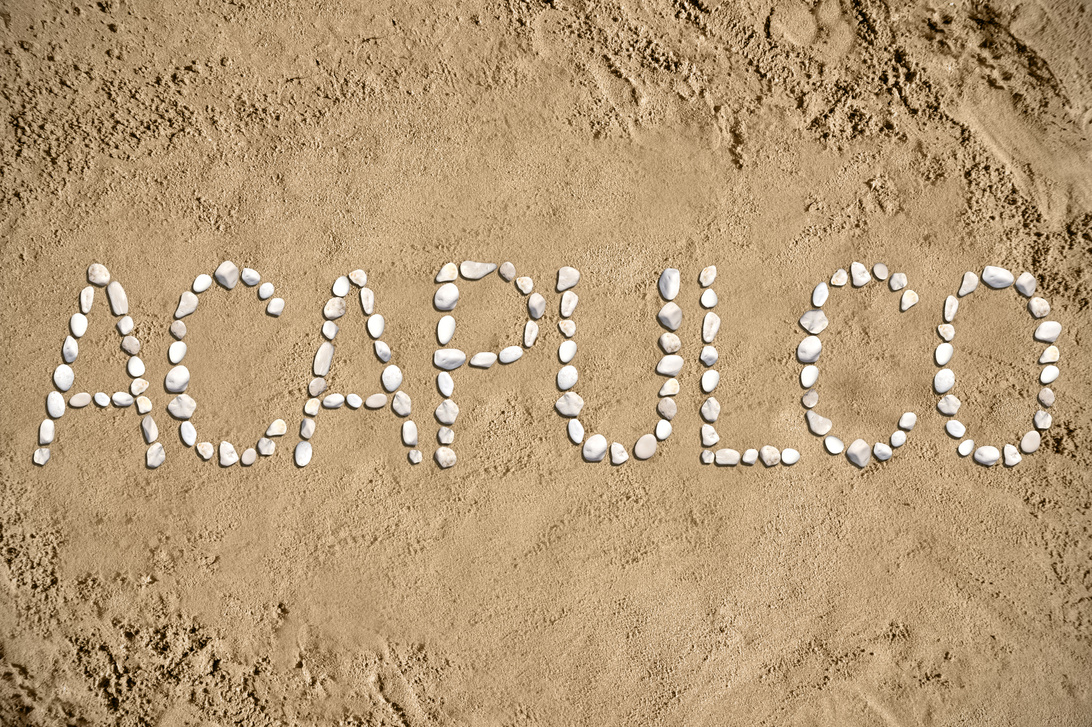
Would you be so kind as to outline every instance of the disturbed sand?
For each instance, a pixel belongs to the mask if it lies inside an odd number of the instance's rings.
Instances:
[[[0,429],[0,723],[14,725],[565,725],[1087,725],[1092,713],[1092,361],[1088,358],[1092,239],[1092,14],[1082,2],[601,2],[365,3],[116,1],[57,3],[3,2],[0,161],[3,364]],[[1013,469],[984,469],[956,456],[930,388],[941,307],[964,273],[991,264],[1033,273],[1063,328],[1057,402],[1040,450]],[[541,342],[516,365],[459,374],[455,469],[435,468],[433,275],[445,261],[510,259],[548,298]],[[67,411],[46,468],[30,463],[66,326],[91,262],[103,262],[127,290],[168,461],[149,472],[133,410]],[[358,266],[366,270],[416,412],[426,463],[410,467],[394,415],[341,410],[320,416],[312,465],[300,470],[290,462],[329,285]],[[1011,290],[974,294],[961,305],[955,360],[961,419],[981,442],[1013,442],[1032,425],[1039,351],[1022,298]],[[655,424],[657,273],[681,269],[685,367],[674,434],[648,463],[584,464],[555,411],[557,268],[582,270],[577,338],[585,426],[629,445]],[[856,260],[905,272],[922,302],[905,314],[882,285],[832,294],[819,389],[823,409],[845,438],[884,439],[904,410],[920,414],[916,429],[890,462],[859,471],[807,433],[793,355],[812,286]],[[287,302],[282,318],[266,317],[252,289],[206,292],[186,337],[200,436],[250,447],[276,416],[290,425],[275,456],[248,469],[200,462],[165,415],[168,327],[180,293],[224,259],[257,268]],[[798,447],[805,456],[794,468],[715,468],[699,464],[698,272],[719,267],[721,445]],[[515,343],[525,320],[521,298],[495,277],[463,286],[456,343],[473,352]],[[78,356],[75,391],[125,390],[124,359],[101,290]],[[378,392],[379,371],[358,308],[349,307],[330,381],[334,391]]]

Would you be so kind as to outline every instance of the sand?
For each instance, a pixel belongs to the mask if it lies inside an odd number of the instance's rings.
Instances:
[[[3,366],[0,427],[0,722],[9,725],[1086,725],[1092,714],[1092,589],[1089,296],[1092,279],[1092,15],[1082,3],[678,2],[319,3],[29,2],[4,3],[0,151]],[[358,266],[368,271],[428,458],[435,449],[432,278],[443,262],[510,260],[545,293],[562,264],[582,270],[577,338],[584,425],[628,445],[655,425],[657,272],[670,265],[682,270],[685,355],[675,432],[653,460],[616,467],[583,463],[554,410],[558,296],[550,291],[542,341],[516,365],[459,374],[455,469],[408,465],[395,416],[338,410],[319,417],[313,463],[301,470],[290,462],[329,285]],[[1063,328],[1057,402],[1041,450],[1012,469],[978,467],[956,455],[930,388],[942,304],[966,271],[990,264],[1033,273]],[[127,289],[168,460],[147,471],[133,410],[67,411],[46,468],[30,463],[51,374],[90,262],[103,262]],[[954,362],[962,420],[981,442],[1016,441],[1032,422],[1039,351],[1021,298],[1011,290],[974,294],[960,306]],[[820,383],[820,405],[844,439],[884,440],[903,411],[918,411],[919,423],[892,461],[859,471],[807,433],[793,354],[812,286],[855,259],[906,273],[922,301],[906,314],[879,284],[831,296]],[[165,415],[168,327],[180,293],[226,258],[258,269],[287,302],[281,319],[266,317],[253,289],[206,292],[187,335],[200,438],[251,446],[275,417],[290,423],[276,455],[247,469],[200,462]],[[794,468],[713,468],[699,464],[698,272],[718,265],[722,445],[798,447],[805,457]],[[515,343],[525,318],[520,297],[496,278],[465,285],[456,340],[473,352]],[[76,390],[115,392],[129,383],[101,291],[76,366]],[[333,391],[374,393],[380,376],[358,308],[349,307],[330,380]]]

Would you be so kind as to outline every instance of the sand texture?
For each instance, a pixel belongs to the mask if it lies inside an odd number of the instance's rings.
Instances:
[[[0,725],[710,725],[1027,725],[1092,725],[1092,10],[1077,0],[946,2],[761,0],[409,2],[13,0],[0,4],[0,331]],[[957,455],[931,390],[944,298],[984,264],[1031,272],[1062,329],[1052,426],[1017,468],[983,468]],[[517,364],[456,372],[455,468],[436,467],[435,274],[446,261],[511,261],[547,299],[540,340]],[[167,462],[149,471],[134,408],[66,410],[45,468],[31,462],[67,326],[92,262],[103,263],[126,290]],[[291,462],[331,284],[357,267],[366,270],[419,427],[424,464],[410,466],[394,413],[338,410],[319,415],[311,465]],[[1041,350],[1022,295],[981,288],[960,302],[952,367],[969,437],[999,446],[1032,428]],[[673,433],[649,462],[584,463],[557,413],[558,267],[581,270],[576,337],[583,426],[629,446],[657,423],[659,271],[680,269],[684,367]],[[836,290],[827,304],[818,406],[844,440],[886,441],[903,411],[917,411],[919,423],[891,461],[858,470],[807,431],[795,352],[813,286],[854,261],[905,273],[921,302],[903,314],[884,284]],[[213,286],[185,322],[198,440],[252,447],[275,417],[288,423],[275,455],[247,468],[200,461],[166,413],[169,329],[181,293],[225,259],[257,269],[286,302],[282,317],[267,316],[254,288]],[[796,447],[804,456],[794,467],[719,467],[700,463],[700,270],[718,266],[720,447]],[[455,345],[472,354],[518,343],[526,317],[524,298],[496,275],[461,286]],[[75,364],[75,393],[126,390],[125,355],[99,288]],[[364,395],[379,392],[381,368],[355,301],[341,320],[329,390]]]

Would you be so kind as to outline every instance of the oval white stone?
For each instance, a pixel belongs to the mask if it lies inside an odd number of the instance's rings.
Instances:
[[[807,365],[801,370],[800,379],[801,386],[804,388],[810,388],[815,385],[819,372],[817,366],[813,365]]]
[[[456,306],[459,299],[459,291],[457,287],[454,283],[445,283],[438,288],[434,296],[434,305],[438,310],[445,311],[453,310]]]
[[[996,447],[990,446],[982,446],[975,450],[974,457],[974,461],[987,467],[995,465],[1000,459],[1000,453]],[[1009,283],[1011,283],[1011,272],[1009,275]],[[995,285],[994,287],[1004,287],[1006,286]]]
[[[485,369],[489,368],[497,361],[498,357],[496,353],[488,352],[478,352],[471,357],[469,364],[472,367]]]
[[[188,421],[183,421],[179,428],[180,437],[185,446],[192,447],[196,442],[196,431],[192,423]]]
[[[821,307],[827,300],[829,296],[829,288],[826,282],[820,282],[814,289],[811,297],[812,305],[817,308]]]
[[[260,300],[266,300],[272,296],[275,290],[272,283],[266,282],[261,285],[258,290],[258,296]]]
[[[316,377],[325,377],[329,372],[331,367],[333,355],[335,350],[333,344],[328,341],[324,341],[320,346],[316,352],[313,363],[313,372]]]
[[[385,319],[383,315],[379,314],[370,316],[367,322],[367,329],[368,333],[373,339],[377,339],[381,337],[385,329]]]
[[[572,288],[580,281],[580,272],[572,267],[566,266],[559,269],[556,289],[559,293]]]
[[[946,366],[951,360],[954,353],[954,348],[951,343],[944,342],[937,346],[934,357],[937,365],[942,366]]]
[[[645,434],[638,439],[634,447],[633,453],[635,457],[640,460],[646,460],[650,458],[655,454],[657,447],[657,440],[654,434]]]
[[[945,427],[946,432],[952,437],[958,439],[962,438],[966,432],[966,427],[958,420],[953,419],[946,422]]]
[[[658,288],[661,295],[666,301],[673,301],[677,296],[679,292],[681,279],[679,270],[674,268],[668,268],[662,271],[658,281]]]
[[[448,262],[443,265],[435,278],[435,282],[439,283],[453,281],[457,279],[458,275],[458,268],[454,262]]]
[[[1061,323],[1054,321],[1043,321],[1037,328],[1034,334],[1034,338],[1038,341],[1052,343],[1056,341],[1061,332],[1062,328]]]
[[[466,361],[466,355],[463,351],[456,349],[439,349],[434,352],[434,365],[446,371],[454,370],[462,366]]]
[[[603,435],[597,434],[588,438],[583,447],[582,453],[584,458],[590,462],[600,462],[605,458],[608,446],[606,438]]]
[[[832,435],[829,435],[824,440],[824,446],[828,453],[835,455],[840,454],[845,448],[844,443],[838,438]]]
[[[822,349],[822,345],[820,340],[817,336],[811,335],[804,338],[798,346],[796,354],[799,361],[803,363],[814,363],[820,356]]]
[[[61,364],[56,367],[52,377],[56,388],[63,392],[69,391],[74,383],[74,372],[72,368],[66,364]]]
[[[403,380],[403,375],[398,366],[392,365],[388,365],[384,370],[381,376],[382,385],[386,391],[391,392],[395,391],[400,387]]]
[[[712,343],[719,331],[721,320],[717,314],[712,312],[707,312],[703,320],[702,335],[702,341],[707,344]]]
[[[566,429],[569,439],[575,444],[580,444],[583,440],[585,433],[583,425],[576,419],[569,419]]]
[[[577,349],[577,344],[571,340],[567,340],[562,342],[559,346],[558,352],[559,358],[562,363],[569,363],[575,356]]]
[[[673,331],[677,330],[681,324],[682,318],[682,311],[676,303],[672,302],[667,302],[661,309],[657,315],[659,322],[667,328]]]
[[[340,276],[335,281],[332,287],[332,292],[335,297],[342,298],[350,292],[351,284],[348,276]]]
[[[656,373],[671,377],[675,376],[681,371],[684,361],[681,356],[674,354],[670,354],[662,357],[656,367]]]
[[[812,334],[817,334],[826,329],[829,323],[827,317],[823,311],[818,309],[813,309],[804,313],[798,322],[800,326]]]
[[[76,313],[71,316],[69,325],[72,335],[76,338],[80,338],[86,333],[88,322],[86,316],[80,313]]]
[[[944,394],[951,390],[955,383],[954,373],[949,369],[946,368],[939,371],[934,377],[934,390],[939,394]]]
[[[439,321],[437,325],[437,338],[440,345],[447,345],[453,337],[456,326],[456,322],[454,317],[449,315],[444,315]]]
[[[181,341],[174,341],[168,348],[168,359],[173,364],[179,364],[183,359],[188,349],[187,344]]]
[[[720,377],[719,372],[712,370],[708,370],[702,373],[700,381],[701,390],[705,393],[710,393],[716,388],[719,383]]]
[[[979,282],[979,277],[973,272],[969,271],[964,273],[958,293],[960,297],[967,295],[976,290]]]
[[[1058,379],[1060,372],[1057,366],[1053,365],[1048,365],[1043,368],[1040,375],[1040,382],[1043,384],[1048,384],[1052,383]]]
[[[560,369],[556,377],[557,387],[563,391],[570,389],[577,383],[578,377],[577,369],[571,365],[566,365]]]
[[[312,444],[308,441],[301,441],[296,446],[294,452],[294,462],[299,467],[303,467],[308,465],[312,459],[313,451]]]
[[[1013,284],[1014,280],[1013,274],[1008,270],[1000,267],[992,266],[985,266],[981,277],[982,281],[992,288],[997,289],[1005,288]],[[988,447],[996,452],[996,448]]]
[[[498,358],[502,364],[509,364],[521,358],[523,354],[523,349],[519,346],[510,346],[501,350]]]
[[[187,390],[190,379],[190,374],[187,368],[182,365],[178,365],[169,370],[165,378],[165,386],[168,392],[175,393],[181,393]]]
[[[193,282],[191,288],[194,293],[201,293],[209,289],[212,284],[212,277],[204,273],[198,275]]]

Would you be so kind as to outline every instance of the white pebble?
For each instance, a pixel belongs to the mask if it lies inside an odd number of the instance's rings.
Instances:
[[[137,396],[147,391],[150,386],[150,382],[142,378],[135,378],[130,385],[130,393]]]
[[[1051,345],[1044,350],[1039,359],[1039,364],[1054,363],[1060,359],[1060,352],[1057,346]]]
[[[566,365],[560,369],[556,377],[557,387],[563,391],[570,389],[577,383],[578,377],[577,369],[571,365]]]
[[[377,314],[370,317],[367,322],[367,329],[368,333],[373,339],[377,339],[381,337],[385,329],[385,318],[381,314]]]
[[[303,467],[308,465],[312,458],[313,450],[312,444],[308,441],[301,441],[296,446],[294,450],[294,462],[299,467]]]
[[[878,442],[873,445],[872,454],[875,459],[882,462],[890,460],[893,455],[892,448],[887,444],[880,442]]]
[[[416,424],[412,421],[406,421],[402,423],[401,434],[402,440],[405,446],[416,447],[418,443],[418,430]]]
[[[384,389],[389,392],[393,392],[401,386],[403,379],[403,375],[398,366],[392,365],[388,365],[384,370],[381,376],[381,381]]]
[[[953,326],[949,324],[942,324],[937,327],[938,335],[945,341],[950,341],[954,338],[955,330]]]
[[[820,339],[817,336],[811,335],[804,338],[798,346],[796,353],[797,359],[803,363],[814,363],[820,357],[822,346]]]
[[[454,386],[452,377],[446,371],[438,374],[437,377],[437,387],[441,394],[446,397],[450,397],[452,395]]]
[[[469,363],[471,367],[486,369],[490,368],[497,360],[497,354],[490,352],[478,352],[471,357]]]
[[[300,437],[304,439],[309,439],[314,435],[316,428],[316,423],[314,419],[305,417],[301,423],[300,432]]]
[[[466,355],[463,351],[456,349],[439,349],[434,352],[433,362],[435,366],[446,371],[454,370],[462,366],[466,361]]]
[[[192,423],[188,421],[184,421],[179,428],[180,437],[185,446],[190,447],[194,446],[196,439],[196,431]]]
[[[673,301],[677,296],[679,292],[681,279],[679,270],[674,268],[668,268],[662,271],[658,281],[658,288],[661,296],[667,301]]]
[[[272,283],[266,282],[261,284],[258,290],[258,296],[260,300],[266,300],[272,296],[275,289]]]
[[[940,366],[946,366],[952,359],[954,352],[954,348],[951,343],[944,342],[937,346],[934,356],[936,364]]]
[[[781,452],[775,447],[768,445],[764,445],[759,450],[759,458],[767,468],[775,466],[781,462]]]
[[[812,305],[817,308],[819,308],[829,299],[829,288],[826,282],[820,282],[813,290],[811,297]]]
[[[1050,311],[1049,303],[1044,299],[1040,297],[1032,297],[1028,303],[1028,309],[1032,316],[1037,319],[1045,317]]]
[[[141,424],[141,430],[146,444],[150,444],[158,438],[158,428],[152,416],[148,415],[143,418]]]
[[[142,360],[136,356],[130,356],[127,362],[127,372],[131,377],[136,378],[142,376],[145,372],[146,368]]]
[[[174,315],[176,319],[180,319],[193,313],[197,308],[199,300],[196,295],[189,291],[185,291],[180,295],[180,300]]]
[[[617,442],[611,443],[610,451],[611,461],[612,465],[620,465],[628,460],[629,456],[624,446]]]
[[[435,279],[435,282],[440,283],[453,281],[457,279],[458,275],[458,268],[454,262],[448,262],[443,265],[440,270]]]
[[[958,439],[963,437],[966,432],[966,427],[959,420],[951,419],[945,423],[945,429],[949,436]]]
[[[434,306],[441,311],[450,311],[455,308],[459,299],[459,291],[457,287],[454,283],[445,283],[438,288],[434,296]]]
[[[739,452],[733,449],[727,448],[715,451],[714,460],[715,464],[719,466],[736,466],[740,461],[741,457]]]
[[[1053,365],[1048,365],[1043,368],[1040,375],[1040,382],[1043,384],[1048,384],[1052,383],[1058,379],[1060,372],[1057,366]]]
[[[575,334],[576,324],[572,320],[564,319],[559,322],[558,327],[560,331],[565,337],[570,338]]]
[[[87,286],[81,290],[79,298],[80,312],[84,314],[89,313],[93,303],[95,290],[93,286]]]
[[[1015,286],[1018,291],[1026,297],[1031,297],[1035,291],[1037,286],[1037,282],[1034,276],[1025,271],[1015,280]]]
[[[968,271],[963,276],[958,292],[958,296],[961,297],[966,296],[977,289],[979,282],[979,278],[974,272]]]
[[[180,394],[173,399],[169,403],[167,407],[169,413],[177,419],[184,420],[190,419],[193,415],[196,409],[196,402],[193,398],[186,394]]]
[[[1061,324],[1055,321],[1043,321],[1036,329],[1034,333],[1034,337],[1037,341],[1052,343],[1056,341],[1061,332],[1062,328]]]
[[[85,391],[72,396],[69,401],[69,406],[73,408],[82,408],[88,405],[91,401],[91,395]]]
[[[533,280],[529,277],[523,276],[516,278],[515,282],[516,286],[522,294],[527,295],[531,293],[533,289]]]
[[[440,345],[445,345],[450,342],[455,332],[456,322],[453,316],[445,315],[438,321],[437,328],[437,338]]]
[[[156,442],[149,447],[146,453],[146,464],[149,469],[155,469],[162,465],[165,460],[165,452],[162,443]]]
[[[657,438],[652,434],[645,434],[638,439],[634,447],[633,452],[635,458],[641,460],[646,460],[650,458],[655,454],[657,447]]]
[[[703,420],[709,423],[713,423],[717,421],[721,412],[721,406],[715,397],[709,397],[702,405],[700,409],[700,414]],[[665,402],[670,403],[673,409],[676,405],[673,399],[662,399],[661,403]],[[674,417],[664,417],[670,419]]]
[[[656,411],[663,418],[669,421],[673,420],[677,413],[677,405],[674,399],[668,397],[664,397],[659,400],[657,404]]]
[[[824,440],[824,446],[828,453],[835,455],[840,454],[844,449],[844,443],[838,438],[832,435],[829,435]]]
[[[818,368],[814,365],[807,365],[801,370],[800,379],[801,386],[804,388],[810,388],[815,385],[819,373]]]
[[[681,324],[682,316],[682,311],[676,303],[672,302],[667,302],[661,309],[657,315],[657,319],[667,328],[673,331],[677,330]]]
[[[569,439],[575,444],[580,444],[583,440],[585,433],[583,425],[576,419],[569,419],[566,429]]]
[[[537,323],[533,321],[527,321],[525,325],[523,339],[523,345],[528,348],[534,345],[539,334],[539,327]]]
[[[52,419],[45,419],[40,424],[39,428],[38,441],[39,445],[46,445],[53,442],[55,434],[55,425]]]
[[[355,410],[360,408],[363,403],[363,399],[358,395],[354,393],[351,393],[345,396],[345,401],[348,407]]]
[[[238,268],[232,261],[223,261],[214,272],[214,276],[217,282],[227,290],[233,289],[237,284],[240,277],[240,273]]]
[[[801,399],[803,406],[809,409],[814,408],[818,402],[818,392],[813,388],[809,388],[804,394]]]
[[[437,463],[442,469],[446,469],[450,468],[456,464],[457,458],[453,450],[447,447],[438,447],[434,454],[434,458]]]
[[[131,355],[136,355],[140,349],[140,344],[138,339],[131,335],[129,336],[125,336],[121,344],[121,348],[127,353]]]
[[[119,408],[124,408],[133,405],[135,400],[133,396],[127,392],[118,391],[111,396],[111,401],[113,405]]]
[[[559,358],[562,363],[567,363],[571,362],[575,355],[577,350],[577,344],[571,340],[567,340],[562,342],[559,346],[558,352]]]
[[[1049,429],[1052,423],[1052,415],[1046,411],[1038,410],[1033,419],[1035,428],[1041,430]]]
[[[1039,393],[1037,398],[1041,405],[1048,408],[1054,405],[1055,399],[1055,393],[1049,388],[1043,388]]]
[[[364,401],[365,408],[372,410],[380,409],[386,406],[388,398],[384,393],[377,393],[368,396]]]
[[[681,348],[681,342],[679,338],[676,334],[669,332],[663,332],[660,336],[658,340],[659,345],[664,352],[669,354],[678,352]]]
[[[661,387],[658,393],[659,396],[674,396],[678,394],[680,390],[680,386],[676,378],[670,378]]]
[[[984,446],[977,448],[974,454],[974,461],[985,466],[994,466],[999,460],[1001,455],[997,448],[992,446]],[[1009,281],[1011,284],[1011,274],[1009,274]],[[1006,286],[995,285],[994,287],[1004,287]],[[984,279],[986,277],[984,272]]]
[[[938,402],[937,407],[940,412],[941,413],[946,416],[954,416],[958,411],[961,405],[961,401],[953,395],[949,394],[946,395]]]
[[[948,295],[944,304],[943,315],[945,322],[951,323],[953,321],[958,309],[959,301],[955,296]]]
[[[246,448],[240,458],[240,465],[247,467],[253,465],[257,458],[257,451],[253,448]]]
[[[534,293],[529,297],[527,306],[529,314],[533,319],[537,320],[541,318],[545,311],[546,303],[544,297],[538,293]]]
[[[741,458],[742,464],[749,466],[753,465],[757,462],[758,456],[758,449],[750,448],[745,450]]]
[[[168,392],[175,393],[180,393],[185,391],[188,386],[190,378],[190,374],[187,368],[183,365],[179,365],[169,370],[165,378],[165,386]]]
[[[501,264],[499,270],[499,275],[504,281],[509,282],[516,276],[516,270],[514,266],[511,262],[506,261]]]
[[[347,306],[344,299],[340,297],[333,297],[328,300],[324,306],[323,311],[324,317],[328,320],[335,320],[345,315],[347,311]]]
[[[212,444],[208,442],[203,442],[196,445],[196,450],[198,454],[203,460],[208,461],[214,454],[215,450]]]
[[[935,392],[939,394],[945,394],[953,388],[955,383],[954,373],[949,369],[946,368],[941,370],[935,375],[933,384]]]
[[[97,406],[102,407],[107,407],[110,403],[110,397],[103,392],[97,392],[94,396],[94,401]]]
[[[266,437],[262,437],[258,441],[256,446],[258,454],[265,456],[271,456],[276,451],[276,445],[274,441]]]
[[[122,316],[128,314],[128,302],[127,295],[124,289],[117,280],[114,280],[107,286],[106,291],[111,310],[115,316]]]
[[[851,265],[851,270],[852,282],[854,287],[861,287],[868,283],[872,279],[867,269],[864,265],[858,262],[853,262]]]
[[[342,298],[350,292],[351,287],[351,283],[348,276],[339,276],[335,281],[332,287],[332,294],[336,297]]]
[[[919,296],[913,289],[907,289],[903,291],[900,301],[900,311],[904,312],[919,302]]]
[[[707,312],[703,320],[702,335],[702,341],[707,344],[713,342],[719,330],[721,323],[720,317],[715,313],[711,312]]]
[[[450,426],[456,421],[460,410],[456,403],[450,399],[446,399],[435,409],[435,416],[440,423],[445,425]]]
[[[207,274],[199,274],[193,282],[191,288],[194,293],[201,293],[209,289],[213,282],[212,277]]]
[[[240,277],[243,283],[249,287],[252,287],[260,282],[261,278],[260,274],[254,269],[248,267],[244,267],[241,273]]]
[[[497,269],[496,263],[488,263],[469,261],[463,261],[460,265],[459,271],[462,278],[469,280],[477,280],[482,278]]]
[[[1006,269],[993,266],[986,266],[983,271],[981,278],[989,287],[996,289],[1003,289],[1013,284],[1014,280],[1013,274]],[[990,447],[989,448],[996,452],[996,448]]]
[[[70,319],[69,325],[72,335],[77,338],[82,337],[86,332],[88,324],[87,317],[80,313],[74,313]]]
[[[70,390],[74,382],[74,372],[72,368],[66,364],[60,364],[55,369],[52,377],[55,387],[63,392]]]
[[[366,287],[360,289],[359,298],[362,310],[365,315],[371,315],[374,313],[375,305],[375,296],[374,291]],[[456,289],[455,296],[457,301],[458,294]]]
[[[670,354],[662,357],[656,367],[656,373],[662,375],[672,377],[677,375],[681,370],[684,363],[684,359],[680,355]]]
[[[321,406],[321,401],[316,397],[322,392],[317,389],[312,389],[313,396],[306,401],[304,407],[304,413],[309,416],[313,417],[317,415]],[[322,390],[326,389],[323,385]]]
[[[828,418],[822,416],[811,410],[805,411],[805,417],[810,431],[817,436],[823,436],[829,433],[832,427],[832,421]]]
[[[452,444],[454,440],[454,431],[447,427],[442,426],[438,428],[437,437],[439,443],[446,445]]]
[[[703,447],[710,447],[716,444],[720,438],[714,427],[708,424],[702,424],[700,429],[701,437],[701,442]],[[659,423],[667,423],[668,427],[667,434],[670,434],[670,424],[661,419],[657,425],[656,432],[657,439],[663,440],[667,436],[661,436]]]
[[[960,456],[966,457],[973,451],[974,447],[974,440],[965,440],[958,445],[957,450]]]
[[[509,364],[521,358],[523,354],[523,349],[519,346],[510,346],[501,350],[498,358],[502,364]]]
[[[110,274],[107,268],[101,264],[97,263],[93,263],[88,267],[87,274],[88,281],[94,285],[102,287],[108,284],[110,280]]]
[[[1003,450],[1004,455],[1003,458],[1004,465],[1008,467],[1013,467],[1023,460],[1017,449],[1012,444],[1005,444]]]
[[[781,463],[787,466],[791,466],[799,462],[801,455],[799,451],[793,448],[787,448],[781,451]]]
[[[386,363],[390,361],[392,355],[390,347],[383,341],[379,340],[374,342],[374,351],[376,356],[381,362]]]
[[[283,419],[275,419],[267,429],[266,434],[267,437],[278,436],[284,435],[287,430],[287,425]]]
[[[78,357],[79,348],[77,340],[69,334],[62,345],[62,357],[66,363],[71,363]]]
[[[715,265],[705,267],[701,272],[699,276],[699,282],[702,287],[707,287],[715,281],[717,273],[717,269]]]
[[[828,318],[822,310],[818,309],[813,309],[804,313],[798,322],[800,326],[812,334],[817,334],[826,329],[829,323]]]
[[[556,288],[559,293],[572,288],[580,281],[580,275],[579,271],[572,267],[566,266],[559,269]]]
[[[578,296],[572,290],[563,292],[560,305],[560,313],[562,317],[566,318],[570,317],[575,310],[578,303]]]
[[[874,276],[878,280],[886,280],[889,274],[888,267],[883,263],[875,263],[872,270]]]
[[[582,452],[584,459],[590,462],[601,462],[605,457],[607,452],[608,444],[606,439],[603,435],[597,434],[588,438],[583,447]]]
[[[841,287],[847,284],[849,278],[847,272],[843,269],[839,269],[832,275],[830,284],[835,287]]]
[[[353,284],[359,287],[364,287],[367,283],[368,277],[365,271],[361,269],[357,269],[349,273],[349,278]]]
[[[892,447],[895,448],[901,447],[906,442],[907,436],[905,431],[898,430],[891,434],[889,440]]]
[[[174,341],[168,348],[168,359],[173,364],[177,364],[181,362],[185,356],[188,349],[187,344],[181,341]]]
[[[322,407],[328,409],[337,409],[344,405],[345,401],[345,397],[343,395],[336,393],[325,395],[322,401]]]
[[[892,275],[889,281],[889,287],[891,291],[896,292],[906,287],[907,283],[907,277],[905,273],[898,272]]]
[[[266,311],[268,315],[275,317],[279,317],[283,312],[285,305],[285,301],[281,298],[277,297],[271,299],[267,305]]]
[[[717,361],[719,357],[717,349],[711,345],[707,345],[702,348],[699,358],[703,365],[709,367],[714,365]]]
[[[332,343],[328,341],[324,341],[317,350],[313,361],[313,372],[315,377],[324,377],[329,374],[335,349]]]
[[[719,384],[720,376],[719,372],[712,370],[708,370],[702,373],[700,381],[701,390],[705,393],[711,393],[717,386]]]
[[[1041,442],[1041,435],[1038,431],[1032,430],[1026,433],[1022,438],[1020,444],[1020,450],[1028,454],[1037,451]]]

